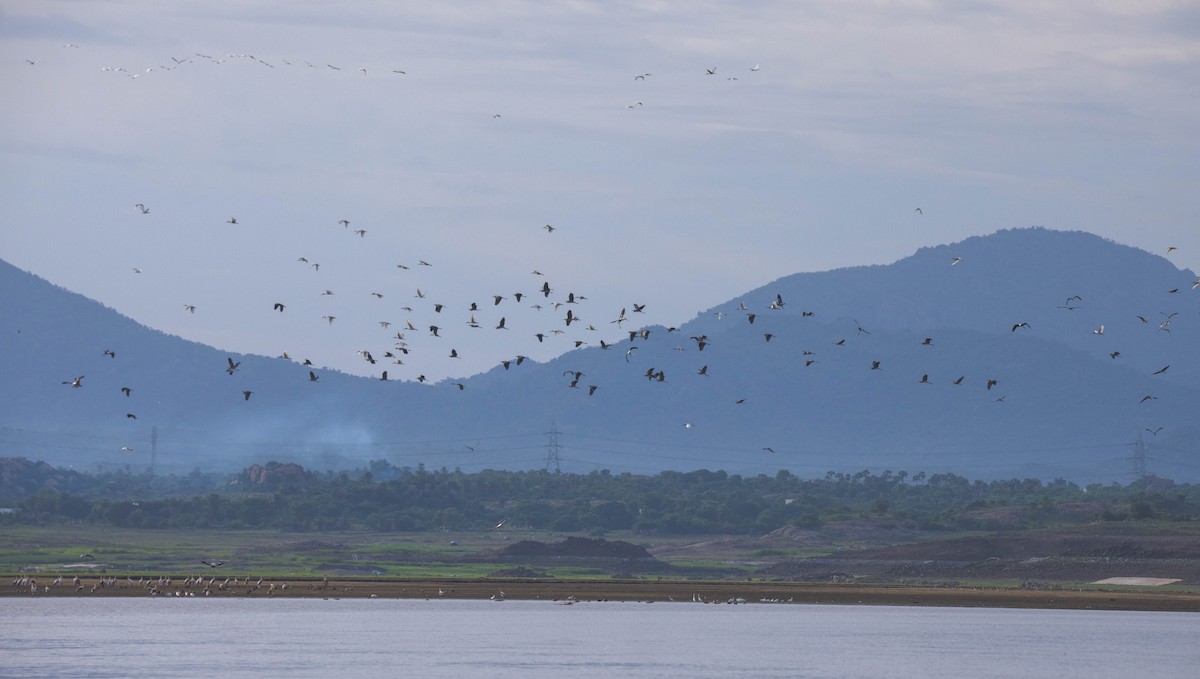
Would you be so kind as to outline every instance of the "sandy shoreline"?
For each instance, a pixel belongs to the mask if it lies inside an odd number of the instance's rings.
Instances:
[[[104,585],[98,577],[81,577],[77,586],[69,576],[56,585],[51,576],[9,576],[0,589],[0,596],[111,597],[145,596],[291,598],[408,598],[489,599],[494,598],[557,601],[632,601],[655,602],[852,604],[1054,609],[1080,609],[1200,612],[1200,594],[1162,591],[1036,590],[794,583],[771,581],[580,580],[486,578],[482,579],[322,578],[262,578],[231,575],[188,581],[187,576],[147,579],[108,576]]]

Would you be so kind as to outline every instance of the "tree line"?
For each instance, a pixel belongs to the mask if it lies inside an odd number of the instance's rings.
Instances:
[[[1060,478],[1048,483],[1037,479],[971,480],[957,475],[897,472],[830,472],[821,478],[802,479],[783,469],[773,475],[744,476],[718,471],[663,472],[656,475],[613,474],[605,469],[585,474],[490,470],[466,474],[459,470],[395,467],[383,459],[349,472],[316,472],[295,464],[270,462],[231,474],[201,473],[168,476],[127,473],[87,474],[21,458],[0,458],[0,522],[34,524],[70,522],[121,527],[169,529],[274,529],[292,531],[364,530],[385,531],[486,530],[498,526],[600,534],[609,531],[633,531],[648,534],[761,534],[789,526],[814,529],[831,522],[871,516],[923,530],[989,530],[1088,522],[1150,519],[1192,521],[1200,519],[1200,486],[1148,477],[1129,484],[1095,484],[1082,487]]]

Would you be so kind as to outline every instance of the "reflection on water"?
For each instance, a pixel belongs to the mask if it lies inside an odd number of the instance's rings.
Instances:
[[[1023,676],[1060,677],[1192,677],[1200,664],[1200,614],[766,604],[717,606],[683,603],[581,603],[570,606],[539,601],[351,600],[280,599],[276,600],[0,598],[0,677],[121,677],[268,676],[557,677],[1000,677]]]

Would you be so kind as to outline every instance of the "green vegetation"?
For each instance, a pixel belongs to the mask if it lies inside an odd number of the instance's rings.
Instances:
[[[193,474],[177,476],[119,473],[91,475],[18,458],[0,458],[0,507],[13,509],[0,514],[0,525],[84,525],[142,529],[419,532],[444,530],[485,531],[503,522],[508,528],[603,535],[615,530],[643,535],[760,535],[782,528],[814,529],[831,522],[869,517],[895,528],[930,531],[977,531],[1040,527],[1101,521],[1194,521],[1200,518],[1200,486],[1149,478],[1130,484],[1079,486],[1061,479],[1046,483],[1036,479],[973,481],[953,474],[830,472],[822,479],[801,479],[786,471],[747,478],[721,471],[665,472],[652,476],[608,473],[560,474],[541,471],[486,471],[470,474],[447,469],[399,468],[381,460],[353,472],[317,473],[293,464],[254,465],[237,474]]]

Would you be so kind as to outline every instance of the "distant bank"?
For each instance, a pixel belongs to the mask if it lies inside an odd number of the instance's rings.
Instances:
[[[838,604],[959,607],[1200,612],[1200,593],[1171,591],[1090,589],[1085,590],[928,587],[798,583],[774,581],[592,580],[512,579],[291,578],[273,579],[228,575],[188,580],[188,576],[132,579],[122,576],[84,577],[77,582],[67,577],[56,583],[56,577],[8,574],[0,596],[43,597],[135,597],[139,596],[233,598],[424,598],[514,600],[547,600],[567,605],[592,601],[632,601],[712,605],[767,604]]]

